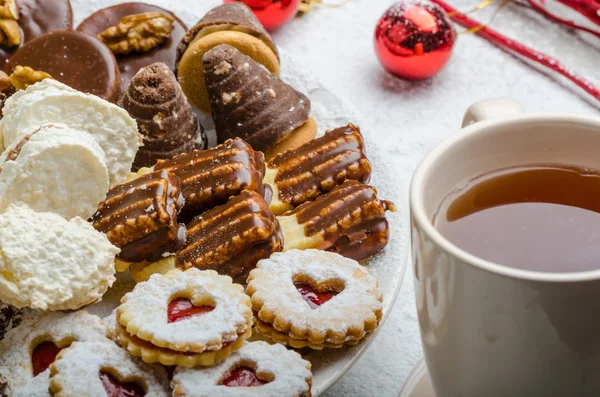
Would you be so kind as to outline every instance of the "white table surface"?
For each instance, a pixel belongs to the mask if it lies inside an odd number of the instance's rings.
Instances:
[[[402,183],[398,188],[407,191],[412,173],[420,160],[436,143],[458,130],[465,109],[473,102],[491,97],[508,96],[520,101],[526,110],[534,112],[570,112],[600,115],[600,104],[581,93],[569,83],[553,74],[541,74],[533,67],[470,34],[460,36],[449,65],[434,79],[416,84],[391,77],[379,65],[373,50],[373,32],[377,21],[393,0],[351,0],[341,8],[321,8],[291,22],[273,36],[279,47],[294,55],[318,77],[355,106],[363,115],[362,133],[376,135],[387,150]],[[327,393],[326,397],[396,397],[409,372],[422,355],[413,293],[412,272],[409,267],[401,293],[391,314],[377,338],[358,364]],[[557,57],[600,85],[600,41],[592,37],[580,36],[546,20],[534,12],[512,3],[503,9],[493,23],[494,28]],[[222,2],[217,0],[145,0],[150,3],[169,5],[187,22]],[[480,0],[448,0],[462,10],[469,10],[478,4]],[[484,20],[494,6],[475,15]],[[105,5],[107,0],[89,0],[88,7],[93,7],[101,1]],[[76,20],[82,17],[80,10],[75,10]],[[121,0],[107,1],[115,4]],[[187,15],[181,10],[191,10]]]

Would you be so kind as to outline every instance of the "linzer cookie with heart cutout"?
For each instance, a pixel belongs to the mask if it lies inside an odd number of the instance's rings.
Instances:
[[[310,100],[303,94],[292,88],[251,58],[229,45],[220,45],[207,52],[203,58],[203,65],[210,104],[219,142],[232,138],[239,137],[245,140],[256,150],[267,152],[275,145],[287,139],[293,134],[299,134],[308,141],[316,136],[316,125],[307,124],[311,107]]]
[[[263,181],[265,170],[264,157],[262,153],[254,151],[250,145],[241,139],[231,139],[214,148],[207,150],[199,150],[178,156],[170,160],[160,160],[154,168],[156,171],[165,170],[172,172],[180,179],[182,192],[186,201],[182,212],[184,216],[196,216],[216,206],[224,204],[233,196],[237,195],[244,190],[256,191],[263,196],[267,194]]]
[[[348,126],[339,128],[329,131],[323,136],[309,142],[294,150],[287,151],[270,160],[267,164],[265,180],[273,189],[273,198],[270,205],[275,214],[279,215],[329,192],[334,188],[347,180],[356,180],[363,183],[367,183],[371,175],[371,166],[365,152],[365,147],[363,138],[358,127],[350,123]]]
[[[244,294],[242,285],[232,283],[231,277],[221,276],[214,271],[202,271],[192,268],[185,271],[175,270],[163,275],[155,274],[148,281],[136,285],[133,291],[125,295],[117,311],[116,331],[120,342],[132,355],[140,357],[147,363],[159,362],[164,365],[178,365],[186,367],[203,366],[210,366],[216,361],[224,359],[243,346],[244,342],[250,335],[253,321],[249,297]]]
[[[221,44],[227,44],[234,47],[268,69],[272,73],[279,75],[279,57],[277,49],[271,37],[254,15],[249,7],[242,3],[236,2],[218,6],[207,13],[193,28],[188,31],[177,48],[177,61],[178,77],[186,95],[194,106],[205,113],[210,113],[211,109],[207,92],[202,63],[203,56],[211,49]]]
[[[295,348],[309,347],[313,349],[320,350],[326,347],[335,348],[356,344],[370,334],[377,328],[382,316],[382,295],[378,288],[377,280],[368,274],[366,269],[355,261],[336,254],[315,250],[293,250],[283,253],[278,253],[258,263],[256,268],[250,273],[246,293],[251,297],[253,310],[257,316],[256,331],[278,343],[283,343]]]
[[[110,242],[121,250],[118,258],[130,262],[139,262],[159,259],[164,253],[175,252],[185,243],[186,235],[185,225],[178,223],[177,216],[183,205],[184,200],[180,190],[179,178],[167,171],[157,171],[145,175],[132,181],[118,185],[109,191],[106,199],[99,206],[91,221],[95,229],[106,234]]]
[[[185,97],[175,76],[165,63],[155,63],[140,70],[134,77],[121,101],[121,105],[137,122],[139,131],[143,140],[143,146],[139,149],[132,168],[136,171],[140,168],[154,166],[158,160],[169,160],[179,155],[191,152],[196,149],[206,149],[208,144],[207,137],[192,108]]]
[[[49,368],[61,351],[69,347],[73,342],[98,341],[109,341],[106,337],[106,329],[99,317],[90,314],[83,310],[70,313],[61,312],[45,314],[23,321],[20,327],[9,332],[0,344],[0,389],[8,396],[48,396],[49,378]]]
[[[36,72],[42,72],[76,90],[93,95],[114,103],[121,97],[123,90],[115,57],[107,46],[93,37],[76,31],[65,30],[51,32],[35,38],[21,46],[17,52],[10,58],[4,67],[4,71],[11,76],[16,72],[22,80],[32,77],[18,73],[18,66],[26,67]]]
[[[101,40],[108,44],[115,54],[119,68],[123,87],[127,87],[139,70],[157,62],[165,63],[171,71],[175,71],[176,49],[187,30],[186,25],[172,12],[154,5],[138,2],[128,2],[101,9],[87,18],[76,29],[91,36],[99,36]]]
[[[5,63],[14,53],[20,46],[35,38],[47,33],[58,30],[68,30],[72,29],[73,21],[72,8],[69,0],[56,0],[52,1],[44,0],[3,0],[1,19],[6,20],[3,24],[3,38],[0,42],[0,62]]]
[[[49,389],[52,395],[58,397],[85,396],[132,397],[170,397],[168,374],[164,368],[147,364],[129,354],[110,340],[105,341],[83,342],[74,342],[71,347],[60,352],[50,367],[50,385]]]
[[[389,240],[389,226],[386,216],[386,211],[395,211],[395,205],[388,201],[379,199],[375,188],[353,180],[348,180],[336,187],[328,193],[319,197],[313,201],[304,203],[295,209],[286,213],[278,218],[284,235],[285,250],[314,248],[338,253],[344,256],[360,261],[368,258],[380,252],[387,244]]]
[[[301,358],[299,354],[280,345],[271,345],[265,342],[260,341],[247,343],[225,360],[210,368],[196,369],[177,368],[174,374],[172,384],[174,390],[172,396],[179,397],[251,397],[255,396],[272,397],[311,397],[311,363]]]

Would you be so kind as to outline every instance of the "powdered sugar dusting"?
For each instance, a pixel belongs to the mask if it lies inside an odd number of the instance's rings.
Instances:
[[[288,397],[305,396],[309,389],[309,382],[311,378],[310,363],[302,358],[298,353],[287,349],[281,345],[271,345],[265,342],[253,342],[245,344],[242,348],[220,363],[212,367],[204,369],[185,369],[180,367],[176,370],[172,384],[176,391],[174,395],[184,395],[188,397],[280,397],[284,396]],[[274,378],[271,382],[259,387],[239,388],[232,388],[218,384],[221,380],[240,365],[255,365],[256,375],[265,374],[270,378]]]

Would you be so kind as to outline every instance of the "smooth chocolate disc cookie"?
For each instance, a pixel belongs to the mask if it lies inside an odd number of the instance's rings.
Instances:
[[[18,23],[21,29],[22,36],[21,45],[39,36],[52,31],[59,30],[68,30],[73,28],[72,8],[69,0],[17,0],[16,2],[19,9],[19,18]],[[5,62],[14,54],[18,47],[8,48],[10,47],[0,46],[0,61]]]
[[[143,3],[136,2],[120,4],[100,10],[90,16],[81,23],[77,28],[78,31],[95,36],[112,26],[116,26],[122,18],[132,15],[150,12],[157,12],[171,16],[175,19],[170,37],[166,42],[154,49],[146,53],[133,52],[127,55],[118,55],[117,60],[120,70],[123,87],[127,87],[133,78],[139,70],[154,63],[159,62],[166,64],[173,71],[175,71],[176,53],[176,49],[179,43],[184,36],[187,30],[185,25],[176,15],[169,11],[159,7]]]
[[[8,62],[3,70],[10,75],[17,66],[27,66],[37,71],[42,71],[49,74],[55,79],[79,91],[95,95],[112,102],[118,101],[122,93],[119,71],[114,55],[106,45],[92,36],[75,31],[55,31],[36,38],[23,45]]]

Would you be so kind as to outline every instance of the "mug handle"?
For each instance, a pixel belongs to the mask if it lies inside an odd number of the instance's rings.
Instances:
[[[462,126],[463,128],[475,123],[486,120],[515,116],[525,112],[522,106],[514,100],[509,98],[502,97],[485,100],[475,103],[469,107],[464,117]]]

